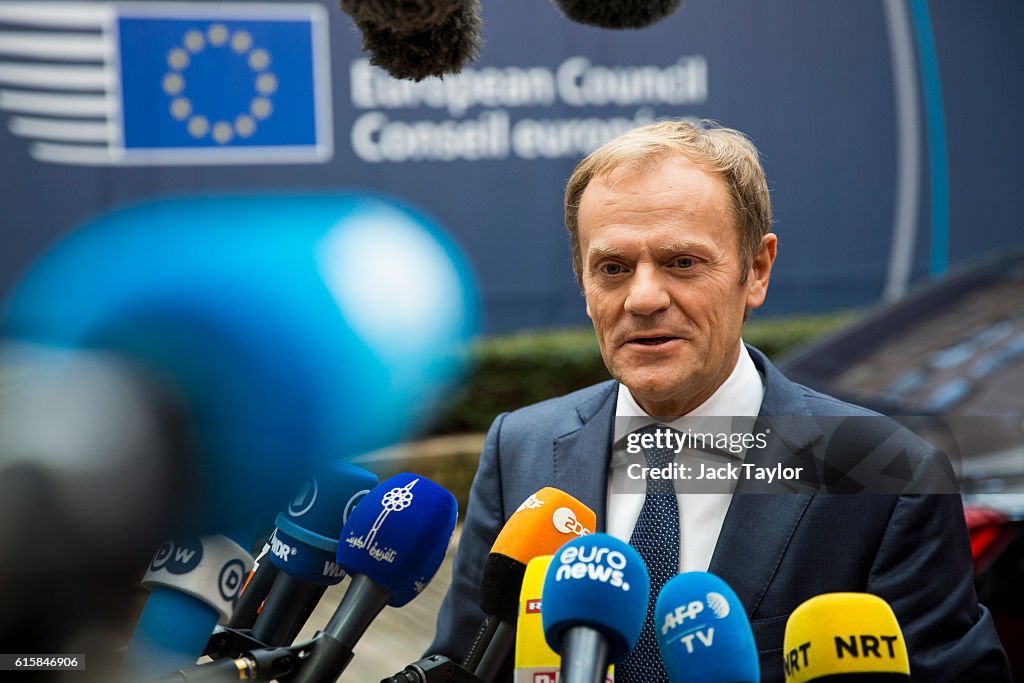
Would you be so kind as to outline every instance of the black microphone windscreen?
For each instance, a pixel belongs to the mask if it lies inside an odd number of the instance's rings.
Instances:
[[[502,554],[491,552],[486,559],[481,579],[479,595],[479,604],[484,613],[509,622],[515,622],[517,618],[519,596],[526,570],[526,565]]]
[[[404,34],[423,30],[442,23],[458,9],[463,0],[340,0],[341,9],[358,21],[366,22],[391,31]]]
[[[646,27],[672,14],[683,4],[683,0],[552,0],[566,17],[577,23],[610,29],[637,29]]]
[[[403,34],[367,21],[356,20],[356,24],[363,34],[363,50],[369,53],[371,64],[383,68],[393,77],[418,81],[428,77],[458,73],[466,62],[476,58],[482,45],[480,30],[481,23],[479,0],[469,0],[461,3],[460,7],[441,23],[416,32]]]

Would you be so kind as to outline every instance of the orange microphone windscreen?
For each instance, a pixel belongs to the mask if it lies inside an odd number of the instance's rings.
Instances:
[[[525,565],[534,557],[554,553],[566,542],[573,538],[595,532],[596,515],[591,509],[569,494],[552,487],[545,487],[524,501],[503,527],[491,549],[491,553],[498,553],[519,561]]]
[[[556,488],[547,487],[537,492],[524,501],[503,527],[494,543],[485,563],[480,587],[479,600],[481,609],[488,615],[494,615],[510,623],[515,622],[517,604],[527,565],[534,557],[553,554],[568,540],[594,532],[596,524],[596,514],[588,507],[570,495]]]

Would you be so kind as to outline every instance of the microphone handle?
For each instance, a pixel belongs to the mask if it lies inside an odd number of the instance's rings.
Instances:
[[[355,574],[340,604],[324,629],[324,633],[350,648],[354,647],[371,623],[392,598],[392,594],[385,588],[365,575]]]
[[[233,659],[222,659],[210,663],[179,670],[158,679],[151,679],[146,683],[224,683],[228,681],[239,681],[249,679],[242,667]]]
[[[483,652],[476,667],[472,671],[477,677],[488,682],[497,681],[503,666],[507,661],[514,649],[516,633],[515,625],[505,620],[499,620],[493,636]]]
[[[240,630],[251,629],[257,619],[260,608],[267,596],[280,571],[266,555],[260,561],[259,565],[238,597],[232,614],[226,625],[227,627]]]
[[[485,683],[485,682],[456,663],[441,655],[430,655],[408,666],[402,671],[387,679],[383,679],[380,683]]]
[[[187,669],[182,669],[161,678],[149,681],[146,683],[224,683],[228,681],[260,681],[264,682],[291,680],[290,676],[298,665],[305,649],[311,644],[307,643],[300,646],[285,648],[263,648],[246,652],[236,658],[219,660],[194,666]]]
[[[335,683],[351,660],[353,648],[373,620],[393,597],[387,589],[364,575],[355,574],[339,606],[322,632],[318,632],[309,645],[309,654],[300,665],[297,675],[286,680],[296,683]]]
[[[280,572],[266,598],[262,611],[256,619],[252,629],[252,637],[268,646],[283,646],[291,644],[309,617],[326,590],[327,586],[308,583],[286,573]]]
[[[495,615],[487,615],[478,630],[470,649],[462,663],[463,668],[470,671],[475,671],[479,665],[486,646],[490,643],[494,636],[501,621]]]
[[[561,658],[561,675],[558,683],[603,683],[610,659],[610,648],[607,638],[597,630],[586,626],[576,626],[568,629],[563,636]]]

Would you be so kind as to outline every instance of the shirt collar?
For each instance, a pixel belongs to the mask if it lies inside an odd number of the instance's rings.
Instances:
[[[681,431],[686,431],[681,424],[684,418],[719,416],[742,417],[756,417],[759,413],[764,393],[764,387],[762,378],[741,339],[740,351],[736,364],[730,375],[708,399],[689,413],[667,424]],[[640,428],[658,422],[641,408],[626,386],[620,383],[618,389],[614,437],[614,443]],[[687,426],[694,426],[691,419]]]

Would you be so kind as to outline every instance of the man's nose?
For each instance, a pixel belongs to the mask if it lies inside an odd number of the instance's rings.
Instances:
[[[629,290],[625,303],[625,307],[628,312],[639,315],[649,315],[665,309],[669,306],[670,299],[667,291],[656,268],[651,266],[641,265],[635,271],[629,285]]]

